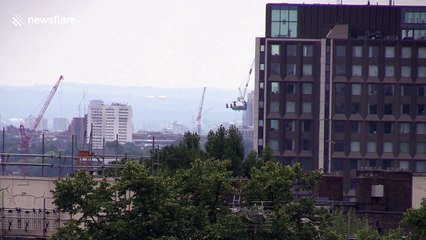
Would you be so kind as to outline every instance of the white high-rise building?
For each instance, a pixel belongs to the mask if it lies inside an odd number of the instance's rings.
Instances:
[[[92,100],[88,107],[88,117],[87,132],[89,133],[87,137],[87,142],[90,143],[90,135],[92,138],[92,149],[101,149],[103,146],[103,141],[105,138],[105,142],[110,142],[115,141],[118,137],[118,142],[122,144],[132,141],[133,125],[132,120],[133,114],[131,106],[126,105],[124,104],[114,103],[110,105],[106,105],[100,100]]]

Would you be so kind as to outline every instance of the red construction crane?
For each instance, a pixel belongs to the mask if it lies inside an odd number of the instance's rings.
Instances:
[[[57,90],[60,83],[63,79],[64,77],[61,75],[54,86],[53,87],[48,96],[42,108],[36,118],[33,124],[27,133],[23,124],[20,125],[21,144],[21,148],[24,153],[28,153],[29,148],[31,140],[34,135],[36,130],[40,123],[52,99]],[[28,162],[26,156],[24,162],[26,163]],[[24,173],[27,174],[27,172]]]

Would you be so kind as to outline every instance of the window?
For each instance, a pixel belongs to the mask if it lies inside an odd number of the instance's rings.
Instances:
[[[383,145],[383,152],[386,153],[392,153],[393,151],[393,143],[391,142],[384,142]]]
[[[385,47],[385,58],[394,58],[395,56],[395,47]]]
[[[271,93],[276,94],[278,94],[280,91],[280,83],[278,82],[271,82]]]
[[[418,96],[426,96],[426,85],[419,85],[418,88]]]
[[[264,45],[260,45],[260,51],[263,52],[264,52],[264,48],[265,46]]]
[[[378,46],[369,46],[369,58],[378,58],[379,54],[379,50]]]
[[[426,143],[422,142],[416,142],[416,153],[421,154],[422,154],[426,153]]]
[[[395,67],[392,65],[386,65],[385,68],[385,77],[394,77],[395,75]]]
[[[357,96],[361,95],[362,89],[362,85],[360,84],[353,84],[351,85],[352,91],[352,95]]]
[[[303,139],[302,144],[302,150],[307,151],[311,150],[311,144],[312,146],[311,141],[310,139]]]
[[[357,121],[353,121],[352,123],[351,121],[351,132],[354,133],[360,133],[361,126],[361,122]]]
[[[401,77],[411,77],[411,67],[409,66],[402,66],[401,69]]]
[[[333,147],[334,147],[334,152],[343,152],[344,150],[344,141],[342,140],[335,140],[335,143]]]
[[[426,77],[426,67],[424,66],[419,66],[418,69],[418,77]]]
[[[401,107],[401,115],[410,115],[410,104],[402,104]]]
[[[287,45],[287,56],[292,56],[292,57],[297,55],[297,46],[295,45]]]
[[[272,139],[269,141],[269,147],[274,151],[278,151],[279,149],[278,140]]]
[[[295,128],[295,122],[292,120],[288,120],[290,121],[286,121],[285,124],[285,128],[287,132],[294,132]]]
[[[356,114],[360,113],[360,103],[351,103],[351,114]]]
[[[298,13],[297,11],[297,7],[287,6],[277,6],[272,8],[271,25],[271,37],[283,37],[292,38],[297,37],[297,17]]]
[[[285,139],[285,143],[284,150],[294,150],[294,141],[291,139]]]
[[[345,123],[342,121],[334,121],[334,131],[337,133],[343,133],[344,131]]]
[[[280,54],[280,45],[279,45],[273,44],[275,45],[271,45],[271,55],[275,56],[279,56]]]
[[[262,70],[263,72],[264,68],[264,64],[260,64],[260,70]]]
[[[393,132],[393,123],[391,122],[383,122],[383,130],[384,134],[392,134]]]
[[[352,76],[362,76],[362,65],[353,65],[352,68]]]
[[[259,127],[263,127],[263,120],[259,120]]]
[[[400,162],[399,160],[399,168],[401,169],[408,170],[409,168],[409,161],[405,160],[401,160]]]
[[[342,83],[336,83],[335,86],[335,94],[338,95],[345,95],[346,93],[346,84]]]
[[[376,153],[377,151],[377,143],[373,141],[368,141],[367,144],[367,152],[370,153]]]
[[[376,103],[369,103],[368,106],[368,114],[373,115],[377,114],[377,108],[378,108]]]
[[[393,114],[393,110],[392,107],[393,109],[393,104],[389,103],[385,104],[384,105],[384,115],[391,115]]]
[[[426,109],[426,105],[424,104],[418,104],[417,107],[417,115],[426,115],[425,111]]]
[[[368,122],[368,130],[370,134],[376,134],[377,132],[377,122]]]
[[[394,85],[390,84],[385,84],[384,87],[384,95],[387,96],[393,96],[394,94]]]
[[[270,112],[273,113],[278,113],[279,111],[279,102],[277,101],[271,101],[270,104]]]
[[[294,83],[286,83],[286,93],[289,94],[296,94],[296,84]]]
[[[419,47],[418,50],[418,58],[426,58],[426,47]]]
[[[402,47],[401,50],[401,57],[404,58],[411,58],[411,48],[409,47]]]
[[[362,46],[353,46],[352,49],[352,53],[353,57],[357,57],[358,58],[362,57]]]
[[[415,171],[418,172],[426,172],[426,161],[415,161]]]
[[[264,88],[264,84],[265,83],[261,82],[259,84],[260,89],[263,89]]]
[[[377,96],[379,91],[379,85],[377,84],[368,84],[368,95],[371,96]]]
[[[312,104],[309,102],[304,102],[302,106],[302,112],[305,113],[312,113]]]
[[[313,45],[304,45],[303,48],[303,56],[306,57],[312,57],[313,55]]]
[[[280,64],[276,63],[272,63],[271,66],[271,75],[280,75]]]
[[[409,134],[410,132],[410,124],[408,123],[400,123],[400,133],[403,134]]]
[[[270,131],[278,131],[279,129],[279,124],[278,120],[270,120]]]
[[[311,76],[312,74],[312,64],[303,64],[303,75],[307,76]]]
[[[312,94],[312,85],[314,84],[310,83],[303,83],[302,86],[302,93],[306,95]]]
[[[339,57],[345,57],[346,55],[346,46],[336,46],[336,56]]]
[[[335,104],[335,113],[338,114],[344,114],[345,112],[345,108],[344,103],[340,103],[338,102],[336,103]]]
[[[311,132],[311,121],[309,120],[303,120],[302,123],[302,131],[305,132]]]
[[[360,142],[358,141],[351,141],[351,147],[350,145],[351,151],[352,152],[360,152]]]
[[[336,76],[344,76],[346,73],[346,66],[343,64],[336,64]]]
[[[416,134],[426,134],[426,124],[424,123],[416,123]]]
[[[287,101],[286,104],[286,113],[295,113],[295,102],[289,101]]]
[[[411,96],[411,86],[409,85],[401,85],[401,96]]]
[[[378,75],[378,66],[376,65],[370,65],[368,71],[368,76],[373,77],[377,77]]]
[[[287,64],[287,75],[296,75],[296,65],[294,64],[289,63],[291,64]]]
[[[409,142],[401,142],[400,145],[400,153],[409,153],[410,151],[410,146]]]

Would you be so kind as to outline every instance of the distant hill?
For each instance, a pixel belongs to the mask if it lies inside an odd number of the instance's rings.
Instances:
[[[175,89],[171,88],[131,87],[123,87],[104,85],[87,84],[87,85],[63,82],[56,93],[44,117],[49,120],[49,125],[51,125],[54,117],[65,117],[70,118],[79,116],[79,110],[78,106],[82,101],[80,113],[82,116],[84,111],[83,96],[84,89],[86,89],[86,94],[85,99],[86,105],[92,100],[97,99],[102,100],[107,104],[115,102],[128,104],[132,106],[134,115],[134,127],[135,131],[141,129],[158,130],[168,126],[173,121],[177,121],[185,125],[189,128],[193,128],[194,125],[193,120],[197,115],[202,93],[202,88]],[[52,87],[43,85],[29,88],[27,87],[16,87],[0,85],[0,111],[1,121],[4,122],[11,118],[27,118],[30,114],[35,115],[39,112],[45,99]],[[225,104],[235,99],[238,94],[238,90],[228,90],[207,88],[204,106],[203,125],[203,129],[208,130],[217,125],[224,122],[234,122],[241,121],[242,117],[242,113],[233,111],[225,108]]]

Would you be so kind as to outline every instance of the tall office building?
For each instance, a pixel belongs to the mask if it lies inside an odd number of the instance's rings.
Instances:
[[[265,37],[256,39],[256,49],[254,149],[261,153],[267,144],[273,151],[273,156],[286,165],[299,161],[305,170],[322,168],[326,172],[339,172],[343,174],[346,191],[354,188],[355,171],[361,167],[394,168],[403,168],[418,172],[426,172],[426,6],[342,5],[266,4],[266,26]]]
[[[68,129],[69,121],[67,118],[59,117],[55,118],[53,118],[53,131],[55,132],[59,132],[66,131]]]
[[[92,133],[87,135],[87,141],[89,144],[91,139],[92,148],[99,149],[103,147],[103,141],[110,142],[118,140],[119,143],[123,144],[132,141],[133,126],[132,119],[133,114],[131,106],[126,105],[124,104],[114,103],[110,105],[105,105],[101,100],[92,100],[88,106],[87,127],[87,133]]]

